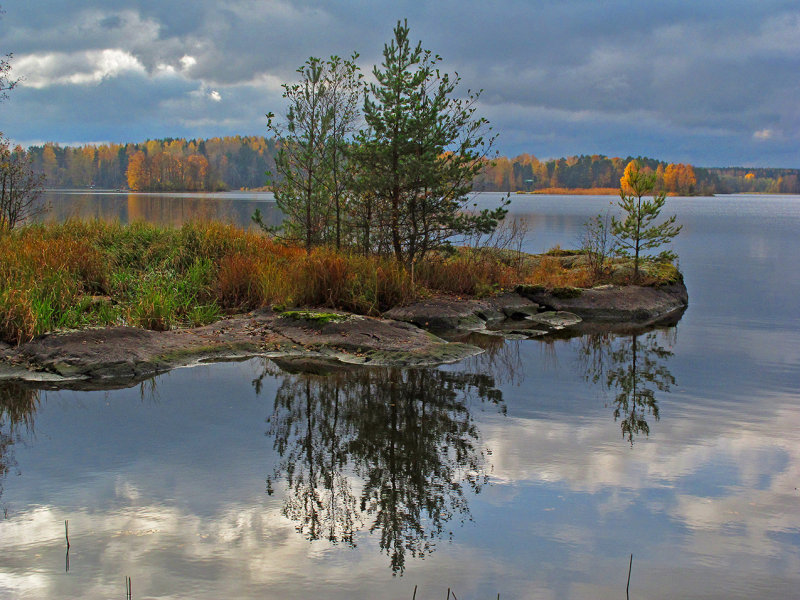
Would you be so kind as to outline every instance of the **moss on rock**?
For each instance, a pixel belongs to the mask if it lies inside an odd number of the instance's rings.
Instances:
[[[307,310],[290,310],[281,312],[279,316],[290,318],[296,320],[301,320],[319,324],[325,324],[333,322],[342,322],[348,320],[348,315],[344,314],[325,312],[319,312]]]

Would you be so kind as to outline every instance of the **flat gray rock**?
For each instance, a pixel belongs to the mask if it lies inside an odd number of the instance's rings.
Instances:
[[[451,330],[456,329],[471,330],[482,329],[485,325],[485,321],[476,314],[477,306],[476,301],[453,298],[436,298],[413,303],[406,306],[396,307],[383,314],[384,318],[411,323],[425,329],[435,330]]]
[[[551,328],[549,329],[559,330],[576,325],[582,322],[581,318],[573,313],[562,311],[548,311],[528,316],[526,319],[533,322]]]

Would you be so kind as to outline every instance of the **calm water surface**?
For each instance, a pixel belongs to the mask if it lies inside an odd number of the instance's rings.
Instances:
[[[690,306],[677,326],[553,340],[487,341],[484,355],[438,369],[409,370],[371,369],[311,376],[291,373],[270,361],[254,360],[178,370],[129,389],[97,392],[37,391],[15,386],[1,388],[0,598],[123,598],[125,576],[131,576],[134,598],[412,598],[445,598],[448,586],[462,598],[622,598],[632,553],[631,598],[791,598],[800,590],[800,277],[800,197],[725,196],[668,200],[685,228],[676,242],[690,294]],[[515,196],[514,215],[529,222],[528,250],[574,246],[584,220],[609,206],[610,197]],[[264,197],[162,197],[135,215],[130,197],[122,194],[113,210],[74,213],[126,220],[141,218],[176,224],[195,214],[190,203],[203,204],[211,216],[246,224],[255,202],[268,207]],[[68,518],[71,550],[65,555],[64,522]],[[499,196],[483,194],[479,203],[493,203]]]
[[[270,192],[251,192],[245,191],[210,193],[142,193],[84,190],[54,190],[45,192],[43,199],[52,207],[45,217],[49,220],[62,221],[70,218],[89,219],[127,223],[142,221],[171,226],[180,226],[191,220],[214,220],[246,227],[252,226],[251,217],[256,209],[260,210],[265,221],[271,224],[279,224],[281,217],[274,203],[274,195]]]

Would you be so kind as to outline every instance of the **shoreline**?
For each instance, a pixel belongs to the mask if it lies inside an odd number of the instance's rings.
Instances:
[[[37,387],[91,389],[131,386],[163,372],[209,362],[246,359],[255,357],[343,366],[424,367],[456,362],[484,351],[477,345],[456,341],[461,337],[487,336],[491,338],[528,339],[551,336],[580,335],[588,329],[648,328],[664,322],[677,322],[688,304],[688,294],[683,283],[658,288],[634,286],[598,286],[566,299],[535,286],[518,286],[515,291],[484,299],[463,299],[439,296],[387,311],[382,317],[369,317],[341,311],[310,309],[276,312],[267,308],[229,317],[201,327],[160,331],[118,326],[94,328],[45,334],[18,346],[0,345],[0,381],[23,382]]]

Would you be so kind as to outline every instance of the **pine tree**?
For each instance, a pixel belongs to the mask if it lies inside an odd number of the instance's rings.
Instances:
[[[359,177],[362,201],[370,204],[359,212],[377,218],[375,223],[363,223],[367,244],[378,250],[389,249],[396,259],[410,265],[423,258],[428,251],[445,246],[454,234],[492,231],[507,212],[503,207],[474,213],[465,212],[473,180],[482,168],[482,160],[491,148],[495,138],[486,138],[488,121],[475,115],[479,93],[469,91],[461,97],[454,95],[460,79],[440,72],[437,66],[441,58],[422,48],[421,43],[411,45],[407,23],[398,22],[394,30],[394,39],[384,46],[382,66],[372,69],[376,82],[370,85],[364,105],[365,128],[357,136],[353,154]]]
[[[664,251],[655,257],[643,253],[669,243],[680,231],[682,226],[676,224],[676,215],[671,216],[661,223],[656,223],[666,199],[666,193],[653,194],[656,183],[656,174],[644,171],[637,160],[629,162],[620,181],[620,200],[618,204],[625,214],[622,222],[612,217],[612,232],[617,241],[616,252],[624,256],[634,256],[634,283],[640,280],[640,262],[645,259],[673,260],[676,256],[672,251]],[[643,197],[652,194],[652,201]]]

